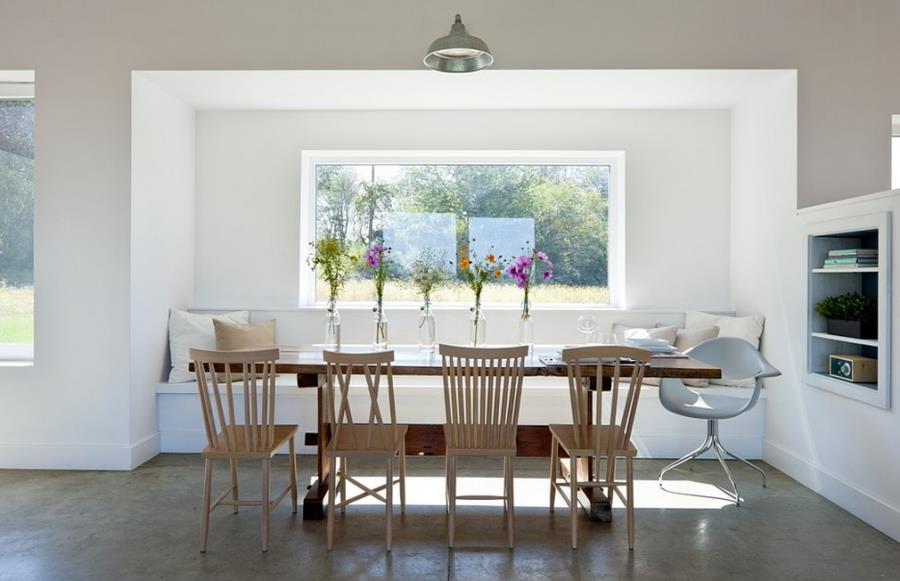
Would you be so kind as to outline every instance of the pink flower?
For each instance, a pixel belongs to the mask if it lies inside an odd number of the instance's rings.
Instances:
[[[543,273],[543,277],[544,281],[548,281],[552,279],[553,275],[552,271],[548,270]]]

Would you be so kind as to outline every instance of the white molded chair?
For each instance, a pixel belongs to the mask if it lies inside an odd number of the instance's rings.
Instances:
[[[736,505],[740,506],[741,500],[735,481],[725,461],[725,456],[729,456],[746,464],[759,472],[763,478],[763,486],[766,487],[766,474],[761,468],[727,450],[720,441],[718,431],[718,421],[735,417],[753,408],[758,401],[764,378],[782,375],[750,343],[740,338],[720,337],[706,340],[685,352],[695,359],[721,368],[723,379],[755,379],[755,385],[747,398],[704,392],[704,387],[699,390],[689,389],[680,379],[662,379],[659,388],[660,403],[668,410],[682,416],[706,420],[708,430],[706,439],[698,448],[663,468],[659,476],[659,486],[663,484],[663,476],[668,472],[712,449],[731,484]]]

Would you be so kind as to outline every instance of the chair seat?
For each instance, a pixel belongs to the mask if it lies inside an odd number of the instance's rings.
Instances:
[[[444,423],[443,428],[446,445],[445,452],[446,456],[515,456],[517,451],[514,443],[510,446],[490,446],[486,445],[473,447],[460,447],[452,445],[452,439],[449,434],[449,425]]]
[[[243,425],[229,428],[235,444],[234,450],[229,450],[225,433],[224,431],[218,433],[216,437],[217,443],[216,447],[205,446],[201,454],[203,458],[270,458],[297,433],[299,427],[295,425],[274,425],[274,436],[271,445],[263,445],[258,441],[254,444],[251,435],[250,446],[247,446],[246,431]]]
[[[381,428],[373,428],[371,434],[371,442],[367,443],[370,427],[365,424],[358,425],[341,425],[339,441],[331,440],[327,443],[326,454],[330,456],[385,456],[397,453],[405,441],[408,426],[397,424],[397,438],[393,439],[393,431],[390,426],[384,428],[388,436],[387,442],[383,439]]]
[[[576,442],[576,433],[574,425],[550,425],[549,428],[552,434],[556,437],[563,448],[569,455],[586,456],[593,456],[596,451],[595,445],[598,429],[600,440],[600,450],[607,450],[609,439],[611,433],[610,426],[587,426],[585,430],[579,430],[581,437]],[[629,440],[626,449],[616,450],[616,456],[622,457],[635,456],[638,451]]]
[[[747,405],[750,394],[745,398],[713,393],[702,393],[688,388],[679,383],[674,385],[669,382],[664,382],[659,393],[661,404],[668,410],[676,414],[697,419],[704,419],[711,420],[732,418],[743,412]]]

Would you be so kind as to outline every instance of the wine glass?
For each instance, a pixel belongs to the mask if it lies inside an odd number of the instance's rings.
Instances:
[[[577,331],[585,336],[585,343],[591,343],[595,336],[598,328],[598,324],[596,316],[588,314],[586,315],[579,315],[577,322]]]

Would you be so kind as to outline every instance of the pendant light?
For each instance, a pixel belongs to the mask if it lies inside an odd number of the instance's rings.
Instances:
[[[457,13],[454,23],[451,27],[449,35],[437,39],[431,44],[423,61],[426,66],[440,72],[465,73],[477,71],[490,67],[494,60],[485,42],[479,38],[469,35],[462,21],[461,16]]]

